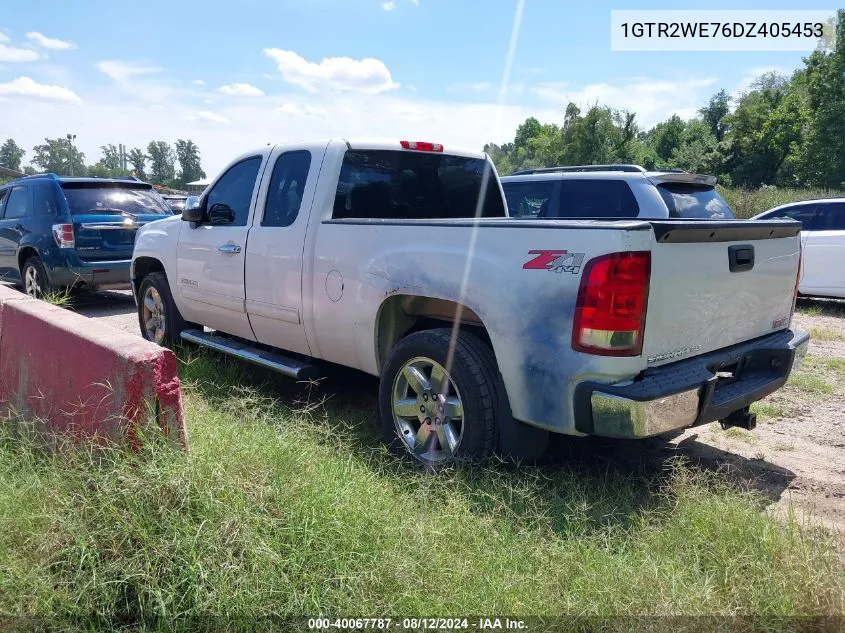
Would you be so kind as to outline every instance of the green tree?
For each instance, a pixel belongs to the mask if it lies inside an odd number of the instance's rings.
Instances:
[[[13,139],[9,138],[0,147],[0,167],[4,167],[11,170],[21,171],[21,161],[26,151],[19,147]]]
[[[700,109],[699,112],[704,122],[708,125],[712,135],[718,143],[723,140],[725,132],[725,117],[730,113],[730,104],[731,98],[726,91],[722,89],[711,97],[707,105]]]
[[[186,140],[178,139],[175,144],[175,153],[180,166],[180,171],[178,177],[178,181],[181,185],[201,179],[206,177],[206,173],[202,170],[198,146],[190,140]]]
[[[149,180],[156,184],[169,185],[173,183],[175,179],[175,155],[170,145],[164,141],[152,141],[148,144],[147,151],[151,163],[149,176]]]
[[[672,115],[668,120],[657,124],[648,134],[649,142],[658,158],[662,166],[668,166],[672,158],[674,152],[681,146],[686,124],[678,115]]]
[[[132,167],[132,171],[141,179],[146,181],[146,173],[145,171],[147,156],[140,148],[133,148],[128,155],[128,159],[129,163]]]
[[[61,138],[50,139],[45,137],[45,143],[34,147],[33,151],[34,155],[30,163],[45,172],[50,172],[62,175],[84,175],[86,170],[84,160],[84,154],[67,139]]]
[[[686,123],[681,138],[680,145],[673,150],[669,166],[673,168],[678,168],[695,173],[705,173],[712,174],[719,171],[719,159],[716,152],[718,142],[712,131],[710,122],[700,119],[692,119]]]
[[[121,169],[121,159],[119,149],[113,144],[109,144],[100,147],[103,154],[102,158],[99,160],[97,164],[108,170],[117,171]]]

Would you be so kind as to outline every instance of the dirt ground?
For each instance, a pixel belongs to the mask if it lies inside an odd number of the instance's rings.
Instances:
[[[590,452],[601,460],[620,466],[625,462],[647,463],[652,468],[659,468],[668,456],[681,455],[711,470],[728,471],[732,477],[764,493],[771,501],[771,510],[784,514],[791,505],[801,515],[808,514],[837,533],[845,551],[845,301],[801,299],[793,326],[811,333],[812,339],[809,352],[801,371],[785,387],[754,407],[758,415],[758,426],[752,433],[739,429],[722,430],[717,423],[687,430],[667,442],[665,437],[621,445],[617,442],[579,443],[578,453]],[[100,293],[80,300],[73,309],[126,332],[139,333],[138,324],[131,292]]]

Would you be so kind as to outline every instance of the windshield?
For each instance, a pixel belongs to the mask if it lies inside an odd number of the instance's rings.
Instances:
[[[137,215],[171,215],[172,213],[150,189],[134,189],[122,187],[109,188],[105,187],[64,187],[63,190],[72,215],[82,214],[111,213],[126,212]]]
[[[657,187],[669,209],[670,217],[690,219],[735,219],[735,214],[727,202],[712,186],[701,185],[686,183],[664,183]]]

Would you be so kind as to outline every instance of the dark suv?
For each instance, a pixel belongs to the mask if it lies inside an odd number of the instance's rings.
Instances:
[[[129,269],[137,228],[145,223],[171,216],[171,212],[149,184],[133,179],[63,178],[50,173],[19,178],[0,187],[0,277],[8,281],[21,282],[28,294],[39,297],[58,289],[72,288],[94,290],[129,288]]]

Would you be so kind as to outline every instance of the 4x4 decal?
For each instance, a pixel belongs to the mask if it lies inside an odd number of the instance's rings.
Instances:
[[[530,250],[527,254],[535,256],[523,265],[523,269],[536,270],[550,270],[556,273],[567,273],[576,274],[580,271],[585,255],[584,253],[571,253],[566,250]]]

